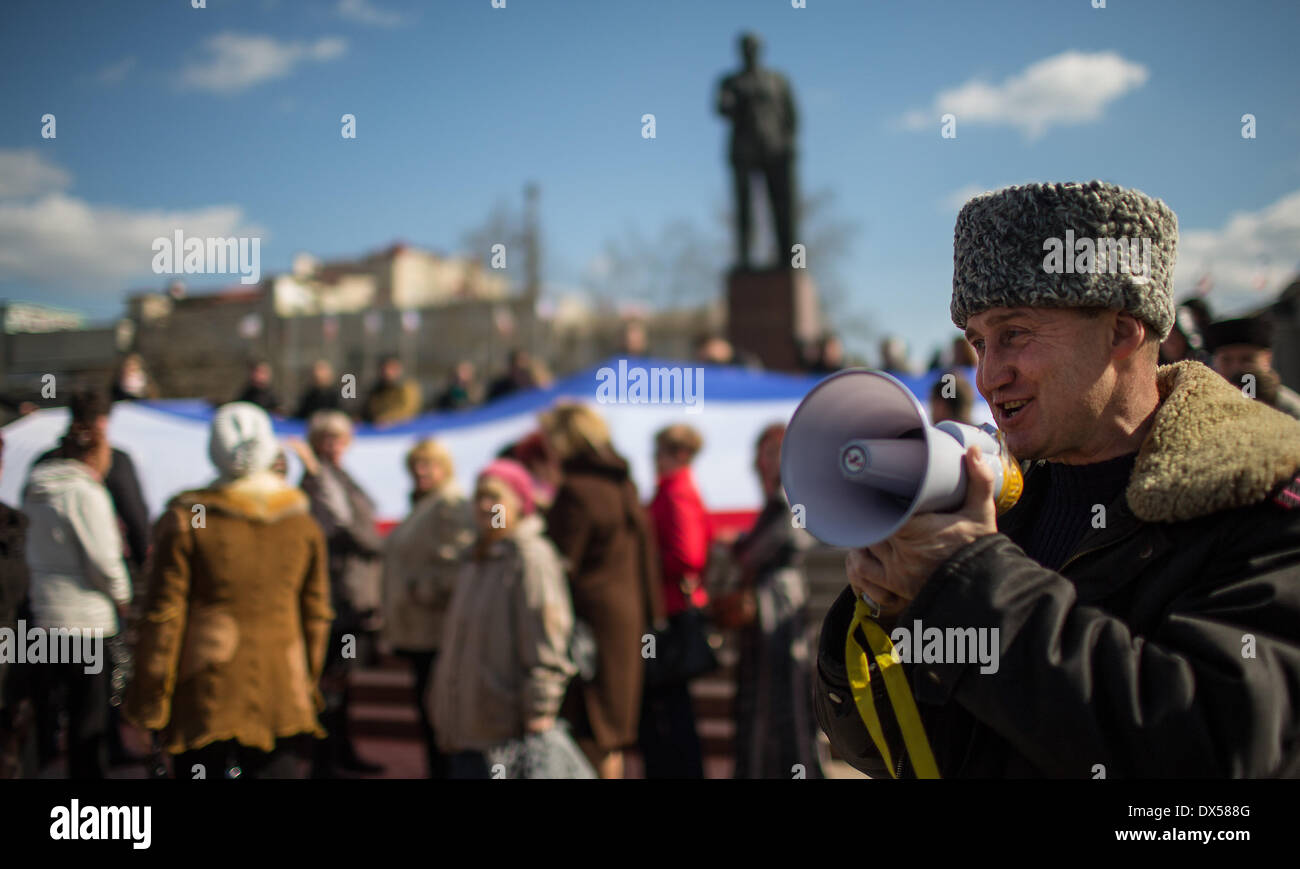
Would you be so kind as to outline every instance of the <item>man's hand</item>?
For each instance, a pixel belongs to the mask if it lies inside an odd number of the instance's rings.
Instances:
[[[970,447],[964,458],[969,482],[966,501],[956,513],[932,513],[915,516],[887,540],[867,548],[851,551],[846,561],[846,572],[851,586],[859,597],[864,593],[880,606],[882,616],[897,616],[914,599],[937,568],[966,544],[997,531],[993,473],[980,460],[979,447]]]

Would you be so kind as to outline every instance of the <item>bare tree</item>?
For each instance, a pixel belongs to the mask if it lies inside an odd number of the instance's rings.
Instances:
[[[493,246],[500,243],[506,246],[506,272],[515,284],[524,273],[526,223],[523,208],[501,198],[492,207],[483,221],[462,233],[461,246],[464,254],[478,260],[487,268],[492,268]]]
[[[731,218],[727,208],[718,208],[712,228],[703,228],[688,218],[672,219],[649,238],[636,226],[626,226],[621,234],[606,240],[596,267],[583,277],[585,285],[599,300],[638,299],[660,308],[705,304],[717,298],[734,249],[730,237]],[[851,309],[848,282],[841,271],[859,228],[856,223],[835,212],[833,191],[822,189],[801,201],[801,219],[808,268],[817,286],[827,321],[865,337],[870,330],[866,319]],[[770,227],[764,226],[765,210],[760,208],[754,238],[764,240],[758,251],[759,257],[774,260]]]
[[[584,283],[599,301],[637,299],[657,308],[672,308],[704,303],[716,296],[725,263],[716,239],[703,232],[689,219],[677,218],[664,225],[654,237],[647,237],[635,226],[626,226],[621,235],[606,239],[595,265],[583,276]]]
[[[801,224],[806,238],[807,266],[816,284],[826,320],[835,323],[838,331],[853,331],[858,338],[866,338],[872,331],[869,319],[853,305],[851,295],[855,282],[844,274],[845,263],[860,229],[858,223],[837,213],[835,209],[835,194],[829,188],[813,192],[801,202]]]

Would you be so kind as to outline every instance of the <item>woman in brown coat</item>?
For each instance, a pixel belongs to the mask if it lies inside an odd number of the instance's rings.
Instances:
[[[623,777],[623,748],[637,741],[643,678],[642,637],[662,617],[656,552],[650,529],[625,460],[613,450],[606,424],[598,414],[584,405],[562,405],[542,416],[542,428],[562,464],[564,477],[547,518],[548,533],[567,562],[575,618],[589,625],[594,635],[597,660],[593,680],[574,679],[562,710],[578,741],[602,779]]]
[[[136,650],[135,677],[126,697],[127,719],[148,730],[161,731],[162,744],[173,754],[176,777],[295,777],[292,737],[325,735],[316,715],[323,704],[318,688],[332,619],[325,542],[304,495],[270,471],[278,450],[266,412],[248,403],[231,403],[220,408],[213,419],[209,453],[221,476],[210,486],[174,497],[157,526],[148,577],[147,599]]]

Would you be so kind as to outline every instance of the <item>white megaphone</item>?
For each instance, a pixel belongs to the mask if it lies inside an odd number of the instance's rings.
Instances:
[[[970,445],[980,446],[983,461],[994,472],[994,496],[999,514],[1017,501],[1024,486],[1020,470],[997,429],[989,425],[979,427],[948,421],[932,426],[922,405],[906,386],[888,373],[850,368],[834,374],[817,384],[798,406],[786,429],[781,456],[781,479],[792,509],[803,507],[804,527],[816,538],[834,547],[861,548],[888,539],[916,513],[952,511],[964,503],[968,479],[962,456]]]

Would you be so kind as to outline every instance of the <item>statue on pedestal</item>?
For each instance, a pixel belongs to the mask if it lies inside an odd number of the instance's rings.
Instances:
[[[740,46],[744,64],[742,69],[725,77],[718,87],[717,111],[731,120],[732,130],[729,158],[732,167],[736,211],[737,269],[750,269],[750,246],[752,219],[750,181],[755,172],[763,176],[772,210],[777,247],[775,268],[788,268],[796,233],[797,192],[794,168],[795,156],[796,110],[789,84],[779,72],[759,66],[761,41],[755,34],[747,33],[741,37]]]

